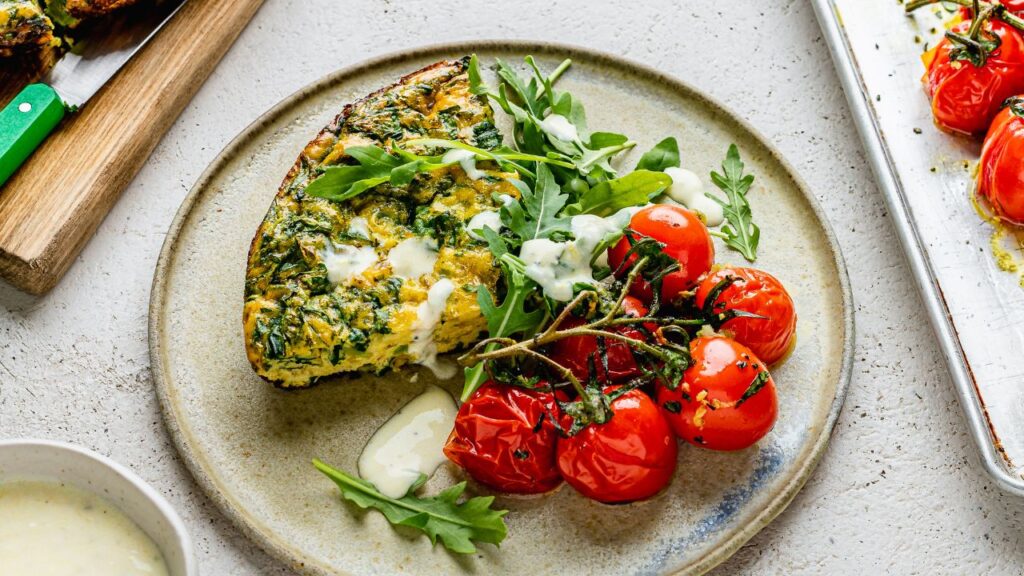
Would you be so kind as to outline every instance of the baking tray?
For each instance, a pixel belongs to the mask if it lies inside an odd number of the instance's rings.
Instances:
[[[943,133],[934,126],[922,83],[921,53],[944,33],[943,20],[949,14],[940,6],[922,8],[912,16],[903,15],[902,5],[888,0],[812,0],[880,188],[950,371],[970,431],[980,452],[982,465],[1002,489],[1024,496],[1024,286],[1020,275],[1000,269],[993,254],[992,241],[1004,247],[1014,238],[993,239],[994,227],[979,216],[971,197],[980,144]],[[892,325],[917,321],[913,317],[893,316]],[[898,354],[903,345],[894,341],[885,349]],[[1019,247],[1008,247],[1019,260]]]

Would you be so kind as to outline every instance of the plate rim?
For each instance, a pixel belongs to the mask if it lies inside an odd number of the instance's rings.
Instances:
[[[568,43],[518,39],[514,40],[482,39],[431,43],[393,51],[362,60],[329,73],[286,96],[253,120],[224,147],[203,171],[180,204],[165,236],[154,271],[148,313],[148,334],[151,372],[164,424],[181,459],[198,486],[224,516],[251,541],[276,560],[294,569],[319,576],[351,575],[334,567],[307,563],[293,548],[276,538],[266,526],[240,511],[242,507],[207,474],[203,457],[191,448],[172,405],[172,395],[164,369],[164,355],[159,328],[162,324],[168,271],[179,235],[192,209],[215,175],[238,156],[238,150],[251,136],[301,100],[359,74],[406,60],[455,53],[472,53],[478,50],[510,50],[530,54],[553,54],[576,55],[644,76],[671,89],[681,91],[699,99],[749,133],[785,171],[810,206],[825,235],[839,278],[843,312],[843,348],[836,392],[820,433],[812,445],[810,455],[797,465],[792,476],[747,525],[737,531],[708,553],[676,571],[676,574],[704,574],[727,559],[785,510],[806,483],[824,455],[845,400],[852,376],[855,329],[852,292],[845,260],[831,224],[817,198],[800,175],[769,139],[731,108],[689,83],[641,62],[605,51]]]

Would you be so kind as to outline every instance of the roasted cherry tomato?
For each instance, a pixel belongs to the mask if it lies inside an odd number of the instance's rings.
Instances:
[[[454,426],[444,449],[445,455],[479,482],[502,492],[526,494],[547,492],[558,486],[562,481],[555,462],[557,433],[550,416],[557,413],[553,395],[549,392],[531,391],[516,387],[487,382],[466,402],[460,407]]]
[[[1024,0],[1001,0],[1001,4],[1006,7],[1009,12],[1019,16],[1024,16]],[[973,9],[966,7],[962,7],[960,11],[960,16],[965,20],[973,19]]]
[[[598,355],[598,342],[595,336],[573,336],[556,341],[551,350],[551,359],[570,369],[577,378],[584,382],[589,381],[590,375],[589,365],[592,356],[598,380],[604,383],[623,382],[640,374],[629,344],[618,340],[606,339],[605,343],[608,371],[605,375],[604,365]],[[642,317],[647,315],[648,310],[640,300],[628,295],[622,302],[622,311],[624,316]],[[637,340],[644,340],[649,336],[643,330],[629,326],[623,326],[615,329],[616,332]],[[586,322],[582,319],[571,318],[562,325],[566,328],[578,327]],[[655,325],[644,326],[649,333],[657,327]]]
[[[698,286],[696,293],[696,305],[704,309],[708,297],[712,290],[727,278],[736,279],[719,293],[711,309],[715,314],[726,313],[731,310],[743,311],[765,317],[757,318],[739,316],[729,319],[721,325],[720,331],[748,347],[764,362],[771,364],[783,358],[793,344],[797,318],[792,299],[779,281],[769,273],[752,268],[734,267],[720,269],[705,277]]]
[[[628,234],[634,241],[646,236],[664,244],[663,252],[679,263],[680,269],[665,276],[662,282],[661,298],[665,302],[670,302],[680,293],[693,287],[701,276],[710,269],[714,261],[714,246],[706,226],[694,212],[680,206],[664,204],[646,207],[632,216],[629,227],[636,234]],[[622,265],[631,247],[629,238],[624,237],[609,250],[609,263],[620,279],[629,273],[628,267],[636,260],[636,254],[631,254],[627,265]],[[649,303],[652,298],[651,287],[640,277],[631,287],[631,294]]]
[[[566,481],[584,496],[604,503],[620,503],[646,499],[656,494],[670,483],[676,466],[678,446],[669,425],[650,397],[635,388],[615,399],[610,405],[614,414],[605,424],[591,424],[571,437],[559,437],[557,451],[558,467]]]
[[[1024,96],[1012,98],[1007,101],[1007,105],[994,120],[986,137],[981,156],[978,185],[979,194],[988,199],[998,217],[1015,224],[1024,224]]]
[[[965,52],[946,37],[924,56],[927,68],[924,79],[931,102],[935,122],[944,129],[967,134],[983,134],[1005,100],[1013,95],[1024,92],[1024,36],[1011,26],[999,20],[993,19],[984,22],[982,36],[998,37],[999,45],[986,58],[984,64],[979,66],[967,59],[952,58],[951,54]],[[956,34],[967,35],[972,21],[966,21],[951,29]]]
[[[778,411],[776,390],[773,381],[764,365],[748,348],[728,338],[717,336],[696,338],[691,343],[692,366],[685,371],[682,382],[673,390],[659,384],[657,399],[671,426],[680,437],[692,444],[715,450],[731,451],[747,448],[767,434],[775,423]]]

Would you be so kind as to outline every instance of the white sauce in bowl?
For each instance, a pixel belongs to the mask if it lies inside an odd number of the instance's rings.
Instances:
[[[124,514],[100,497],[85,491],[55,482],[35,481],[12,481],[0,484],[0,576],[166,576],[168,571],[164,558],[155,543]]]
[[[452,396],[436,386],[429,386],[425,391],[405,405],[377,430],[366,445],[358,461],[358,470],[360,477],[370,482],[384,495],[393,498],[403,497],[422,475],[431,476],[444,460],[443,447],[453,426],[458,410]]]

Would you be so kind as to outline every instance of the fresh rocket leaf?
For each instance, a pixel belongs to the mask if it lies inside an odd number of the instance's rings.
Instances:
[[[637,170],[619,178],[602,182],[591,188],[581,196],[578,202],[567,207],[566,214],[594,214],[600,216],[608,216],[623,208],[644,204],[648,202],[650,198],[665,190],[672,182],[671,178],[664,173],[645,170]]]
[[[477,55],[473,54],[470,59],[469,66],[467,71],[470,84],[470,92],[475,95],[482,95],[489,94],[490,90],[482,79],[482,75],[479,68],[479,63]]]
[[[558,215],[569,199],[568,195],[562,193],[550,169],[545,164],[538,164],[534,190],[524,189],[521,201],[502,206],[501,218],[504,225],[523,241],[541,238],[548,238],[559,232],[569,233],[570,227],[570,218]]]
[[[674,137],[667,137],[650,150],[643,155],[636,166],[636,170],[664,171],[667,167],[680,167],[680,154],[677,141]]]
[[[712,182],[726,193],[727,200],[723,200],[715,195],[707,193],[704,194],[722,206],[726,223],[721,228],[720,236],[727,246],[740,252],[749,262],[756,261],[756,252],[759,240],[759,227],[752,222],[752,214],[746,196],[754,180],[754,175],[743,175],[744,165],[740,158],[737,146],[732,144],[722,165],[723,174],[711,172]]]
[[[317,459],[313,459],[314,466],[337,484],[344,498],[364,509],[373,508],[382,512],[390,523],[418,529],[425,533],[435,545],[439,538],[444,546],[453,552],[467,554],[477,552],[473,541],[499,544],[507,536],[507,527],[503,519],[508,510],[492,510],[493,496],[471,498],[461,503],[457,502],[467,486],[465,482],[454,485],[433,497],[420,498],[410,493],[396,500],[383,495],[370,483],[332,467]]]
[[[528,334],[537,330],[547,317],[542,309],[526,310],[526,302],[530,295],[536,292],[538,285],[526,277],[521,266],[515,257],[511,257],[504,242],[498,234],[489,229],[484,229],[483,234],[488,243],[495,260],[501,265],[506,283],[506,297],[500,305],[496,305],[494,297],[487,287],[480,285],[477,289],[478,301],[481,312],[487,322],[488,336],[492,338],[507,337],[517,334]],[[486,379],[483,363],[479,363],[471,367],[465,369],[465,381],[461,401],[467,401]],[[497,346],[492,344],[487,349],[493,349]]]

